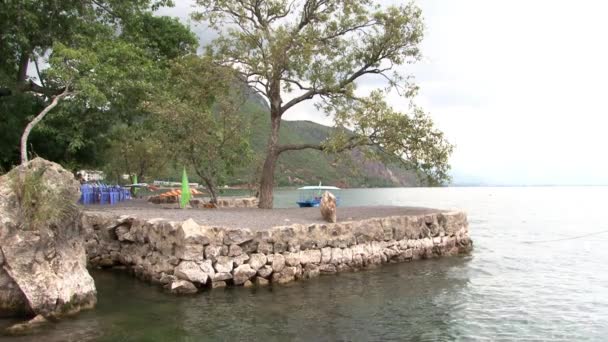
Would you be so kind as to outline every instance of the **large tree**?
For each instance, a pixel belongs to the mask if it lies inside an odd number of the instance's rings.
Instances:
[[[236,78],[233,69],[213,65],[208,59],[195,56],[187,56],[173,62],[167,82],[172,86],[163,90],[149,105],[149,110],[155,113],[159,123],[156,135],[162,141],[168,157],[174,160],[180,165],[184,165],[193,170],[204,184],[210,195],[212,204],[217,202],[218,188],[238,168],[250,162],[251,152],[249,144],[249,126],[250,115],[244,114],[242,106],[246,99],[241,82]]]
[[[275,166],[281,153],[308,148],[331,152],[336,152],[363,146],[373,146],[368,150],[389,155],[401,161],[408,167],[424,173],[431,182],[441,182],[447,178],[448,159],[452,146],[444,140],[442,133],[433,128],[432,121],[419,109],[413,106],[405,109],[410,113],[399,113],[385,104],[384,97],[388,87],[411,99],[417,89],[407,75],[400,72],[404,65],[417,61],[420,57],[419,45],[424,35],[420,9],[414,5],[382,7],[372,0],[196,0],[202,10],[194,14],[195,19],[207,21],[220,34],[207,51],[218,63],[235,68],[248,83],[267,99],[270,105],[271,130],[260,182],[260,208],[272,208]],[[316,105],[334,118],[337,134],[329,140],[316,144],[282,145],[278,142],[282,117],[298,104],[315,99]],[[361,95],[356,93],[357,81],[367,77],[377,77],[386,81],[387,88]]]
[[[164,79],[162,70],[170,59],[195,52],[198,44],[194,34],[174,18],[152,16],[152,11],[160,5],[171,5],[171,0],[146,0],[126,1],[104,0],[67,1],[45,0],[3,0],[0,15],[0,115],[12,131],[22,130],[22,160],[27,158],[29,132],[36,126],[33,142],[37,152],[53,160],[66,162],[77,156],[79,163],[96,164],[102,160],[96,156],[104,144],[105,136],[115,123],[137,125],[146,114],[138,107]],[[16,138],[14,134],[0,140],[0,150],[7,152],[0,161],[5,168],[15,162],[14,149]],[[38,123],[52,109],[53,118]]]

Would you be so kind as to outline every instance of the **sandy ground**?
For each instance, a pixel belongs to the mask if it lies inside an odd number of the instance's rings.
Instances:
[[[283,225],[320,223],[324,222],[321,216],[319,208],[294,208],[266,210],[254,208],[189,209],[166,208],[170,205],[160,205],[149,203],[143,200],[132,200],[112,206],[106,205],[90,205],[85,207],[85,211],[106,213],[114,215],[131,215],[143,219],[162,218],[174,221],[181,221],[191,218],[202,225],[238,228],[248,228],[258,230]],[[337,214],[338,222],[399,215],[416,215],[429,213],[440,212],[440,210],[415,207],[379,206],[366,206],[364,207],[338,207]]]

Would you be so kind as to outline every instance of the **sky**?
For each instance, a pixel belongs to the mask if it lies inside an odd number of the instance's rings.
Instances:
[[[431,115],[436,124],[456,147],[451,159],[454,182],[502,185],[543,185],[550,184],[573,185],[608,184],[608,138],[605,132],[608,121],[608,105],[605,94],[608,80],[608,46],[605,42],[608,22],[604,17],[608,10],[608,2],[591,0],[566,1],[556,0],[458,0],[417,0],[425,20],[425,37],[421,46],[424,60],[415,65],[408,65],[403,71],[414,76],[421,89],[415,102]],[[285,115],[286,120],[309,120],[328,125],[332,121],[308,103],[296,106]],[[192,9],[189,1],[176,1],[176,7],[162,10],[160,14],[178,16],[185,20]],[[192,27],[205,44],[214,37],[213,31],[199,24]],[[396,108],[407,106],[408,101],[392,93],[388,101]],[[378,84],[370,79],[357,83],[362,91],[373,89]],[[400,3],[396,0],[382,0],[383,4]]]

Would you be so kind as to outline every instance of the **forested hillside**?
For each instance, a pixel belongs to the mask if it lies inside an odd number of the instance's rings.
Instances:
[[[366,161],[360,150],[355,150],[337,155],[330,154],[315,150],[302,150],[283,153],[280,157],[276,175],[277,186],[291,186],[316,184],[321,183],[347,187],[374,187],[397,186],[414,186],[419,184],[417,178],[412,172],[404,170],[398,167],[386,167],[381,162]],[[270,127],[268,112],[268,107],[263,99],[255,95],[251,95],[243,110],[246,115],[251,115],[252,122],[251,139],[251,144],[256,156],[254,160],[259,162],[264,155]],[[280,135],[280,142],[289,144],[312,143],[324,140],[331,132],[332,128],[308,121],[289,121],[283,120]],[[239,171],[229,183],[233,184],[242,183],[246,180],[251,169]]]

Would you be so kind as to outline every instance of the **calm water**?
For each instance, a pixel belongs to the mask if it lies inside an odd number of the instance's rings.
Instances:
[[[341,196],[343,205],[405,205],[463,209],[468,212],[472,237],[475,243],[474,252],[469,256],[391,265],[379,269],[320,278],[271,289],[232,289],[206,292],[192,297],[176,297],[164,294],[156,288],[117,272],[97,272],[93,273],[99,292],[99,303],[97,308],[43,329],[36,335],[12,339],[19,341],[110,341],[289,340],[315,341],[332,340],[423,340],[434,341],[457,340],[522,340],[605,341],[608,337],[608,233],[579,237],[608,229],[606,203],[608,187],[548,188],[472,188],[343,190]],[[297,197],[293,191],[279,191],[276,196],[278,206],[291,206]]]

